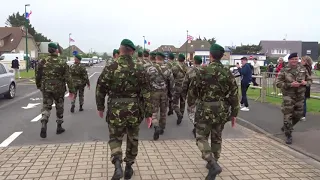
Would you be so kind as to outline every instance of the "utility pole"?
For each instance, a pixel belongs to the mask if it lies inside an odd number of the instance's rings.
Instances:
[[[29,67],[29,62],[28,47],[28,20],[26,16],[27,14],[27,6],[30,6],[30,4],[25,4],[25,27],[26,35],[25,39],[26,43],[26,70],[28,73]]]
[[[186,61],[188,58],[187,59],[188,56],[188,29],[187,31],[187,35],[186,48]]]
[[[69,40],[68,38],[69,44],[68,55],[68,59],[69,61],[70,57],[71,52],[70,54],[71,48],[70,43],[71,33],[69,33]]]
[[[144,51],[145,49],[145,36],[143,36],[144,40],[143,45],[144,43]]]

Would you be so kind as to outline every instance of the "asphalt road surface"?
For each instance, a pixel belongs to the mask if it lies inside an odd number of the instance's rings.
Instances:
[[[76,103],[76,110],[74,114],[70,113],[70,100],[66,97],[65,102],[64,122],[63,126],[66,130],[66,132],[60,135],[55,135],[56,126],[55,107],[52,111],[48,126],[47,138],[43,139],[39,137],[41,124],[39,120],[41,111],[42,97],[41,93],[35,88],[35,85],[18,85],[17,96],[14,100],[10,100],[0,99],[0,147],[43,144],[80,142],[91,141],[108,141],[108,132],[107,123],[97,115],[95,100],[95,88],[97,80],[104,66],[104,63],[88,68],[88,73],[90,77],[91,89],[85,88],[85,97],[84,112],[78,112],[78,100]],[[185,139],[194,139],[191,131],[193,127],[186,114],[182,122],[178,127],[176,124],[176,114],[167,117],[167,126],[164,135],[160,136],[160,140]],[[227,123],[223,134],[223,138],[243,138],[247,135],[237,128],[233,128]],[[142,122],[140,128],[140,139],[145,140],[152,140],[153,136],[153,128],[148,130],[146,122]]]

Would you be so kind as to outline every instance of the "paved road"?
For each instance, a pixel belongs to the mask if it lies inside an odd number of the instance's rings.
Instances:
[[[55,109],[52,110],[52,114],[48,126],[48,137],[45,139],[39,138],[40,128],[39,116],[41,107],[41,95],[39,91],[32,95],[31,95],[0,109],[1,118],[0,123],[0,145],[2,141],[2,146],[21,145],[52,143],[66,143],[90,141],[108,141],[108,133],[107,124],[104,119],[99,118],[96,111],[95,98],[95,86],[99,75],[103,68],[103,64],[100,64],[88,69],[91,83],[91,89],[86,89],[85,94],[85,103],[83,112],[79,112],[77,106],[75,114],[71,114],[69,110],[70,106],[70,100],[67,98],[65,99],[64,128],[66,128],[66,132],[60,135],[55,134],[56,125],[55,120]],[[186,115],[180,127],[176,125],[176,116],[173,115],[167,118],[167,127],[164,135],[160,136],[160,140],[173,139],[194,139],[191,131],[193,127]],[[231,138],[246,137],[240,130],[230,128],[230,125],[226,125],[224,132],[224,138]],[[140,139],[145,140],[151,140],[153,136],[153,129],[148,129],[146,124],[144,121],[141,125]],[[21,109],[29,103],[40,103],[35,108],[29,109]]]

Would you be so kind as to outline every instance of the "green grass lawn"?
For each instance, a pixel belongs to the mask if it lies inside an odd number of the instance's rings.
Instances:
[[[317,70],[315,71],[314,72],[315,75],[320,77],[320,70]]]
[[[29,69],[28,73],[26,70],[20,71],[20,77],[24,79],[28,79],[35,78],[35,71],[33,69]],[[19,78],[17,74],[16,75],[15,77],[18,79]]]
[[[312,113],[318,112],[316,113],[320,112],[320,108],[319,110],[320,104],[320,100],[314,99],[308,99],[307,102],[307,112],[314,112]],[[249,88],[247,92],[247,94],[248,98],[252,99],[256,99],[258,98],[260,94],[260,90],[258,89],[253,89]],[[277,105],[281,105],[282,101],[282,98],[280,97],[275,97],[267,96],[266,99],[267,103],[269,103]],[[319,92],[316,96],[320,96]],[[316,94],[311,94],[314,95]]]

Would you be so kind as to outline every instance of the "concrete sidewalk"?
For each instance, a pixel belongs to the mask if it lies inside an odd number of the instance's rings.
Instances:
[[[110,150],[106,142],[87,142],[79,143],[43,145],[15,147],[4,148],[0,149],[0,179],[11,179],[36,180],[43,179],[47,180],[78,179],[92,180],[99,179],[103,180],[110,179],[113,173],[113,166],[110,162]],[[287,147],[280,144],[273,140],[240,126],[236,126],[250,136],[250,138],[244,138],[228,139],[224,140],[222,155],[220,163],[224,170],[216,180],[316,180],[320,180],[320,168],[319,163],[296,152]],[[202,159],[194,140],[168,140],[164,141],[141,141],[137,161],[134,165],[135,174],[133,179],[138,180],[142,179],[149,180],[164,180],[169,179],[180,180],[203,180],[208,172],[205,168],[205,163]]]

